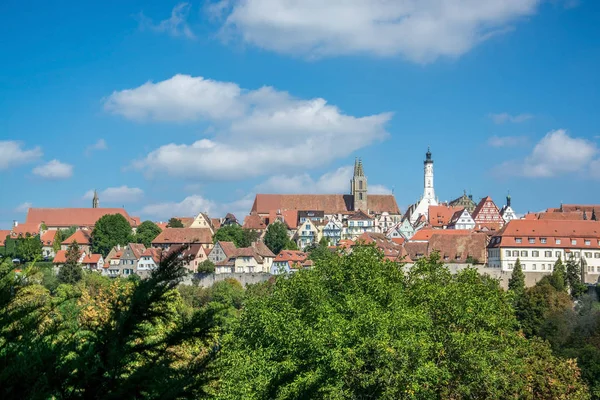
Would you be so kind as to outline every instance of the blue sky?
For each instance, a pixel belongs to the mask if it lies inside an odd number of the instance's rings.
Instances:
[[[500,206],[509,189],[517,212],[535,211],[565,203],[598,203],[600,171],[600,73],[600,2],[588,0],[480,0],[381,2],[369,0],[330,1],[248,0],[201,2],[61,2],[60,9],[48,2],[6,0],[0,3],[0,180],[4,195],[0,200],[0,229],[9,227],[13,219],[24,221],[26,207],[73,207],[90,205],[89,190],[98,189],[102,206],[124,206],[131,214],[154,220],[206,211],[217,217],[229,212],[248,213],[255,192],[346,193],[353,160],[362,157],[371,190],[381,193],[393,190],[402,210],[422,194],[424,153],[430,144],[435,164],[435,189],[440,200],[450,200],[469,190],[476,199],[490,194]]]

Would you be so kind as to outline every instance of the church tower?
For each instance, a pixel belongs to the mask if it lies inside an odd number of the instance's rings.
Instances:
[[[92,207],[94,208],[98,208],[99,204],[99,200],[98,195],[96,190],[94,190],[94,194]]]
[[[367,179],[364,174],[363,165],[361,159],[355,160],[353,179],[351,181],[351,193],[353,197],[353,210],[355,211],[360,210],[366,213],[368,212],[367,191]]]
[[[427,200],[430,205],[434,205],[438,203],[435,199],[434,183],[434,179],[433,164],[432,155],[429,148],[426,154],[426,158],[424,162],[424,190],[423,199]]]
[[[428,149],[424,163],[424,190],[423,195],[410,214],[410,221],[413,225],[422,216],[428,219],[429,207],[438,205],[435,195],[434,186],[434,178],[432,154],[429,148]]]

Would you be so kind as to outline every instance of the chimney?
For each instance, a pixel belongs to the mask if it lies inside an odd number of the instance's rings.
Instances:
[[[19,223],[18,222],[17,220],[13,220],[13,227],[17,227]]]

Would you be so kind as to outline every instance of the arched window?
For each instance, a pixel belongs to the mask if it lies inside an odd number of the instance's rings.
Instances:
[[[363,194],[361,191],[359,194],[359,200],[363,200]]]
[[[361,181],[363,180],[359,181],[359,190],[362,190],[363,188],[363,181]]]

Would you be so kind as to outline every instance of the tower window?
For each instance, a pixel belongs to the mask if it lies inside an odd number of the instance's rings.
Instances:
[[[359,200],[363,200],[363,194],[361,191],[359,194]]]
[[[363,181],[359,181],[359,189],[362,190],[363,188]]]

